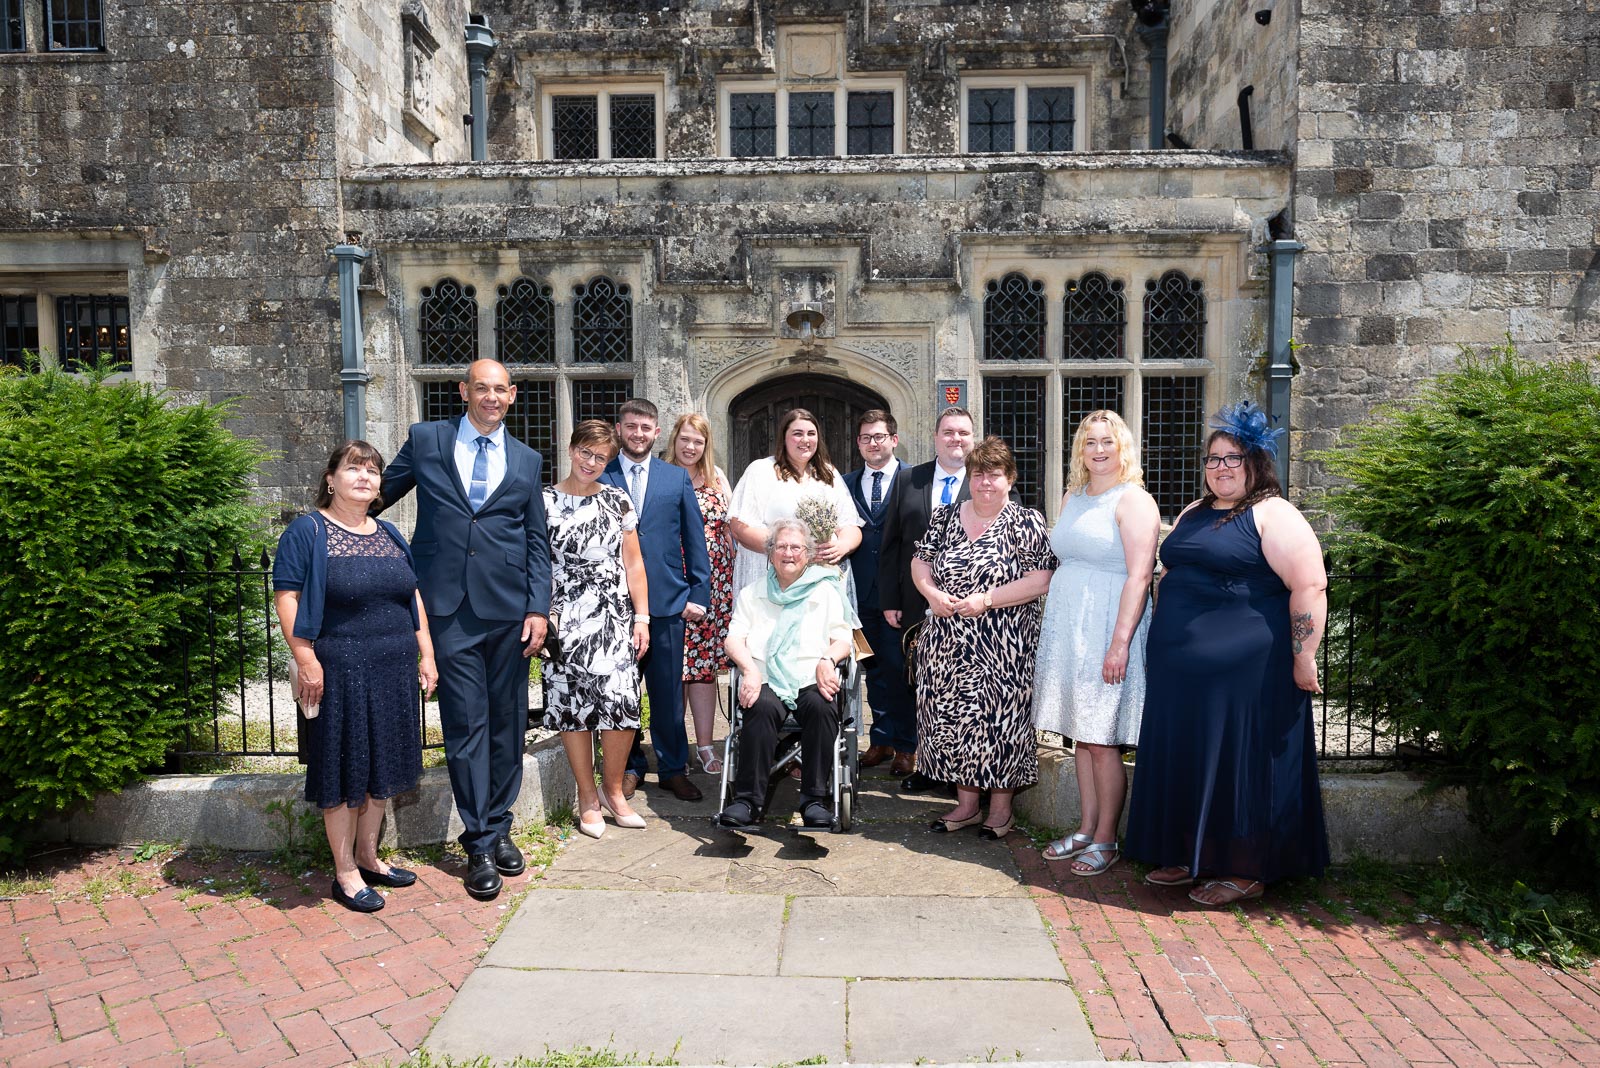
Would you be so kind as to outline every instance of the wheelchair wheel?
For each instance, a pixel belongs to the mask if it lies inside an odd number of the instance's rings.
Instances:
[[[832,830],[836,833],[848,833],[852,828],[854,809],[854,796],[855,792],[853,784],[848,788],[841,790],[836,808],[834,823]]]

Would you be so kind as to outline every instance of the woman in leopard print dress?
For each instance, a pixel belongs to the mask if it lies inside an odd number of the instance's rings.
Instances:
[[[1012,453],[1002,440],[989,436],[966,459],[971,500],[937,509],[912,561],[912,580],[927,598],[931,614],[917,648],[918,768],[931,778],[957,784],[958,807],[930,825],[935,832],[951,832],[981,821],[979,791],[990,790],[990,807],[979,836],[1000,839],[1013,828],[1012,792],[1037,780],[1037,759],[1031,713],[1033,674],[1042,616],[1040,603],[1057,562],[1048,542],[1048,527],[1039,512],[1008,501],[1017,470]]]

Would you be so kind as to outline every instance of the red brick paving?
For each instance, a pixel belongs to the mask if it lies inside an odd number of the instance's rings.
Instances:
[[[1277,907],[1271,895],[1239,912],[1204,908],[1187,901],[1187,890],[1148,888],[1126,863],[1097,878],[1075,877],[1064,864],[1050,864],[1021,836],[1012,837],[1012,851],[1034,900],[1054,931],[1058,951],[1106,1060],[1210,1059],[1279,1066],[1376,1066],[1600,1065],[1600,968],[1571,974],[1482,948],[1442,924],[1391,928],[1363,918],[1342,922],[1318,909]]]
[[[318,1066],[405,1061],[449,1003],[529,878],[512,879],[497,902],[475,903],[462,891],[458,867],[419,866],[416,886],[388,892],[387,908],[369,917],[349,912],[327,899],[328,876],[319,872],[304,879],[269,867],[260,859],[226,854],[206,865],[187,855],[140,862],[127,850],[61,851],[45,856],[52,891],[0,901],[0,1065],[16,1068],[101,1065]],[[259,874],[258,895],[229,901],[209,887],[234,889],[248,864]]]

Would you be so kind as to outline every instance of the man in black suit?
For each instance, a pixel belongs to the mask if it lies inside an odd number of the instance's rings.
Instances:
[[[439,666],[438,693],[449,775],[463,831],[459,839],[469,858],[465,886],[470,896],[487,901],[501,892],[502,876],[522,873],[525,859],[510,838],[513,805],[520,791],[528,704],[529,660],[545,642],[551,593],[551,560],[540,476],[542,457],[506,432],[503,421],[518,392],[501,362],[487,358],[470,364],[460,390],[468,409],[464,417],[412,425],[406,442],[384,472],[382,498],[387,507],[417,489],[417,520],[412,540],[418,581]]]
[[[873,713],[869,748],[859,763],[870,768],[893,759],[892,774],[909,775],[914,767],[916,730],[914,698],[906,681],[900,631],[886,623],[879,599],[879,575],[884,524],[895,483],[911,469],[893,455],[898,443],[896,419],[890,412],[876,408],[860,415],[856,442],[865,466],[843,476],[863,521],[861,544],[850,558],[862,630],[874,653],[866,669],[868,696]]]
[[[884,620],[896,636],[927,613],[927,601],[911,580],[911,563],[917,544],[926,532],[935,507],[959,503],[971,496],[966,481],[965,459],[974,446],[974,422],[968,410],[953,405],[941,411],[935,429],[935,460],[912,467],[895,480],[890,499],[885,506],[878,569],[878,600]],[[892,772],[907,775],[901,787],[913,793],[942,785],[914,770],[914,761],[902,761],[902,753],[897,753]]]

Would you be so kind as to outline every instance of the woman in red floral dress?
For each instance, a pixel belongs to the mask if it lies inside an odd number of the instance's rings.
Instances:
[[[703,520],[711,571],[711,604],[702,620],[685,625],[684,678],[686,703],[692,714],[698,759],[704,772],[717,774],[723,766],[713,744],[717,675],[728,666],[724,646],[732,610],[735,549],[729,522],[731,488],[723,471],[715,465],[708,421],[696,412],[679,416],[668,439],[662,458],[689,471]]]

